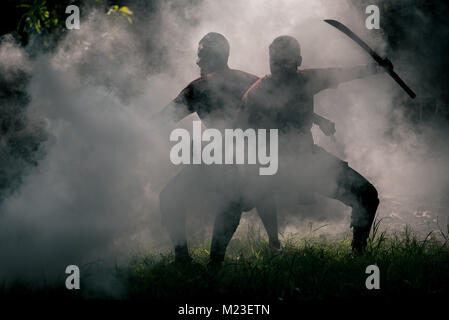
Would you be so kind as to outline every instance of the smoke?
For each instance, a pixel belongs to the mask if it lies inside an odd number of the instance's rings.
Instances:
[[[224,33],[231,45],[230,66],[260,76],[269,73],[268,46],[274,38],[282,34],[294,36],[302,44],[303,68],[353,66],[371,62],[367,54],[335,29],[321,21],[325,18],[333,18],[343,22],[382,54],[386,45],[380,36],[373,37],[357,10],[346,1],[217,1],[205,0],[181,5],[173,1],[159,3],[156,9],[147,9],[144,3],[135,2],[136,23],[131,25],[108,16],[103,12],[89,8],[82,12],[81,29],[69,31],[54,52],[28,59],[26,51],[9,39],[0,44],[0,62],[7,78],[19,68],[29,75],[27,121],[38,125],[47,135],[40,148],[45,154],[35,167],[30,166],[18,189],[4,200],[0,209],[0,278],[11,280],[17,278],[63,277],[66,265],[73,264],[83,266],[94,261],[107,264],[124,263],[136,253],[147,250],[162,250],[170,248],[170,240],[160,221],[158,193],[180,169],[169,164],[168,135],[165,142],[152,126],[150,118],[174,98],[189,82],[198,77],[199,71],[195,64],[197,43],[209,31]],[[400,106],[408,103],[394,82],[385,73],[364,79],[352,81],[315,96],[315,112],[336,122],[336,143],[313,128],[315,142],[346,161],[376,186],[382,200],[377,217],[388,217],[384,223],[410,224],[433,230],[446,216],[448,174],[447,167],[449,151],[438,129],[424,126],[417,128],[408,124]],[[333,200],[318,199],[316,205],[305,205],[300,212],[281,212],[281,220],[288,231],[304,225],[304,221],[330,225],[320,231],[331,233],[349,229],[349,209]],[[391,57],[399,74],[411,74],[407,59]],[[213,222],[206,212],[198,212],[197,217],[209,217],[190,226],[190,230]],[[179,124],[188,128],[195,114]],[[420,88],[414,87],[419,97]]]

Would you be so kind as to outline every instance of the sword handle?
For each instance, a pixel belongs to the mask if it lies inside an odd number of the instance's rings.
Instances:
[[[404,89],[409,96],[413,99],[417,96],[416,95],[403,81],[393,70],[389,68],[385,68],[387,73]]]
[[[373,51],[371,54],[373,58],[380,66],[384,68],[389,75],[403,88],[410,97],[414,99],[416,95],[404,82],[395,72],[393,69],[393,67],[392,63],[388,59],[380,57],[378,54]]]
[[[391,61],[385,59],[380,56],[372,50],[370,48],[370,53],[373,58],[380,66],[384,68],[389,75],[404,89],[409,96],[413,99],[417,96],[416,95],[405,83],[395,72],[393,69],[393,65],[391,63]],[[389,61],[387,65],[385,65],[385,61]],[[389,63],[391,66],[388,66]]]

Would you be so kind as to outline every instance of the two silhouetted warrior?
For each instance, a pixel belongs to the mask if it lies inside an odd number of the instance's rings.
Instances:
[[[279,248],[277,230],[275,198],[279,201],[289,201],[304,192],[314,192],[339,200],[352,208],[353,251],[360,253],[365,247],[379,202],[376,189],[363,177],[344,162],[314,144],[311,129],[313,123],[318,124],[325,134],[331,135],[335,131],[332,123],[313,112],[313,96],[322,90],[336,86],[340,83],[374,74],[382,70],[374,64],[359,67],[309,70],[297,70],[302,61],[299,43],[292,37],[282,36],[275,39],[269,49],[271,74],[261,79],[241,71],[228,68],[229,44],[221,34],[209,33],[199,43],[197,63],[201,70],[201,77],[188,85],[160,114],[177,121],[195,111],[207,127],[219,129],[241,127],[268,129],[279,128],[279,170],[276,176],[262,178],[256,177],[248,171],[239,171],[235,165],[199,165],[186,167],[167,185],[160,195],[161,218],[175,246],[175,261],[181,263],[190,261],[185,234],[185,215],[190,210],[211,210],[216,216],[211,246],[211,263],[216,264],[223,261],[227,246],[239,223],[242,212],[256,207],[268,234],[271,247]]]

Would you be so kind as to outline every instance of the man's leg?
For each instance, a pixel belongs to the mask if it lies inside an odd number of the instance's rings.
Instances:
[[[335,165],[333,166],[338,172],[336,177],[337,187],[333,192],[328,190],[321,190],[317,192],[327,196],[338,200],[352,208],[351,225],[353,232],[352,248],[354,253],[358,254],[362,253],[366,246],[369,235],[379,203],[378,193],[374,186],[365,178],[353,169],[349,167],[347,163],[337,158],[320,147],[317,152],[319,157],[326,157],[331,160],[328,163],[333,161]],[[323,185],[331,185],[333,182],[325,183],[319,182]]]
[[[346,165],[343,168],[341,173],[338,178],[338,188],[334,198],[341,201],[352,208],[351,225],[353,229],[353,235],[352,246],[354,253],[358,254],[362,253],[366,246],[369,235],[379,203],[378,194],[374,186],[356,171]]]
[[[160,202],[161,221],[163,226],[166,228],[173,244],[175,253],[175,262],[181,264],[190,262],[191,258],[188,251],[186,236],[186,214],[191,204],[191,200],[195,197],[192,191],[195,185],[190,185],[193,174],[189,168],[186,168],[172,179],[162,191],[159,196]]]
[[[273,177],[260,177],[259,174],[258,168],[247,166],[241,172],[238,177],[236,185],[241,202],[241,211],[249,211],[255,207],[267,233],[269,240],[269,244],[272,248],[277,250],[280,249],[280,243],[278,237],[277,209],[276,200],[273,194],[273,190],[276,184],[273,181]]]
[[[280,243],[278,237],[277,211],[275,199],[272,197],[266,197],[268,198],[260,199],[257,203],[256,208],[268,235],[269,241],[269,245],[273,248],[279,250],[280,248]]]
[[[210,265],[218,265],[224,260],[226,249],[239,224],[242,210],[240,203],[234,203],[229,205],[227,209],[221,211],[217,216],[215,220],[210,252]]]

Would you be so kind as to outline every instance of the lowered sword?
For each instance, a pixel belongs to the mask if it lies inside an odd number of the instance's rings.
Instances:
[[[393,70],[393,68],[385,65],[385,60],[381,57],[374,51],[359,37],[348,28],[344,25],[336,20],[326,19],[325,22],[331,25],[345,34],[354,41],[366,51],[370,54],[370,55],[379,65],[383,66],[388,74],[404,89],[411,98],[415,98],[416,95]]]

